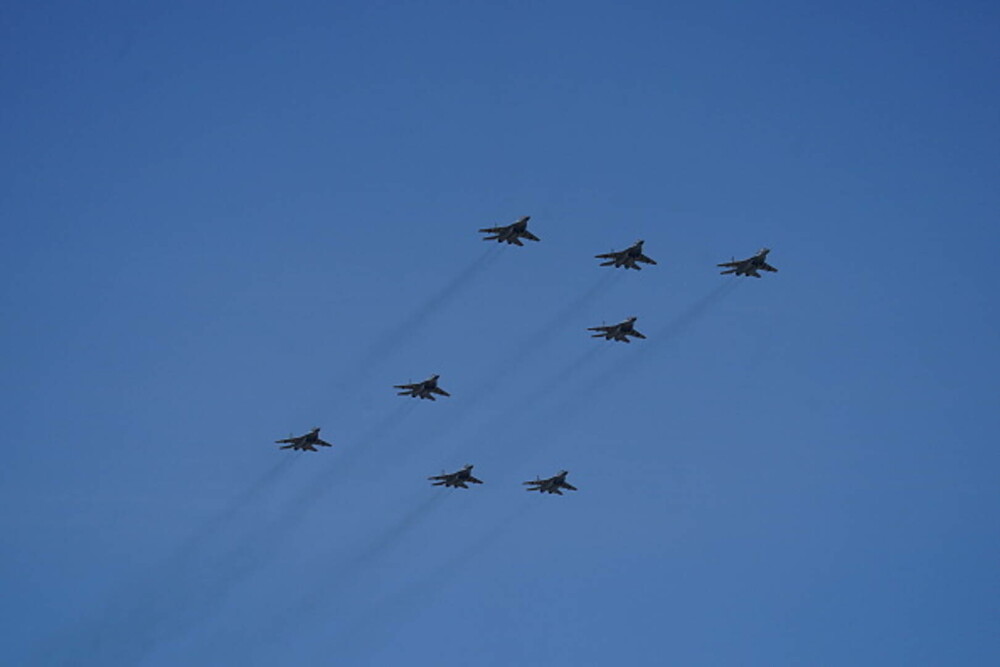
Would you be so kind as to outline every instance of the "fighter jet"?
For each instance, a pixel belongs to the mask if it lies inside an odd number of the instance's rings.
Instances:
[[[429,477],[428,480],[434,481],[433,486],[443,486],[457,488],[468,488],[467,483],[478,484],[482,484],[482,481],[472,476],[471,472],[474,466],[469,463],[460,470],[452,473],[445,473],[441,475]]]
[[[422,399],[436,400],[434,394],[445,396],[450,396],[450,394],[437,386],[437,382],[440,376],[435,374],[426,380],[413,384],[395,385],[394,388],[405,390],[396,393],[401,396],[418,397]]]
[[[520,246],[524,246],[520,239],[523,238],[535,241],[540,241],[540,239],[527,230],[527,223],[531,216],[526,216],[509,225],[480,229],[479,232],[492,235],[483,238],[484,241],[488,241],[495,240],[499,243],[503,242]]]
[[[595,258],[610,260],[599,265],[604,266],[613,266],[618,268],[623,266],[628,269],[641,270],[641,267],[636,264],[636,262],[641,262],[655,265],[657,262],[642,253],[643,240],[638,240],[637,242],[625,250],[596,255]]]
[[[529,487],[526,491],[538,491],[544,493],[563,495],[561,489],[565,489],[574,491],[578,489],[565,481],[568,471],[563,470],[558,474],[552,477],[542,480],[537,478],[533,481],[522,482]]]
[[[633,316],[622,322],[612,325],[593,327],[586,329],[589,331],[595,331],[600,333],[592,334],[592,337],[623,342],[630,343],[629,336],[645,340],[646,336],[634,329],[634,324],[637,318]]]
[[[303,451],[317,451],[316,445],[328,447],[332,446],[331,443],[326,442],[319,438],[320,427],[313,429],[308,433],[301,436],[274,441],[278,444],[289,443],[279,449],[291,449]]]
[[[772,272],[776,272],[779,270],[765,262],[770,249],[766,248],[762,248],[758,253],[749,258],[741,260],[734,260],[730,262],[718,264],[719,267],[728,268],[719,274],[733,274],[745,276],[761,277],[758,271],[761,270]]]

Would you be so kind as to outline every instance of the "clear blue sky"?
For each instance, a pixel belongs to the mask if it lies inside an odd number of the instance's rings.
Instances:
[[[0,471],[0,606],[6,665],[429,665],[460,657],[473,665],[998,665],[1000,409],[997,300],[1000,8],[993,2],[432,2],[10,3],[0,14],[0,142],[4,465]],[[599,268],[592,256],[642,239],[659,265],[626,275]],[[528,216],[542,242],[521,248],[482,244],[475,229]],[[779,273],[739,282],[713,266],[769,245]],[[634,315],[649,339],[626,346],[588,339],[584,328]],[[452,397],[433,403],[395,397],[391,385],[437,374]],[[319,426],[336,447],[316,454],[279,452],[272,440]],[[560,498],[526,494],[519,482],[566,468],[579,491]],[[471,462],[486,484],[465,492],[431,488],[424,478]]]

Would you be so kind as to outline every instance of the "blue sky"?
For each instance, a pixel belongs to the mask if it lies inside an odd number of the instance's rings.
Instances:
[[[999,9],[992,3],[515,3],[56,3],[9,6],[0,18],[2,307],[5,466],[0,473],[0,566],[7,661],[21,665],[432,664],[456,654],[475,664],[888,665],[997,664],[998,574],[998,314],[996,297]],[[517,249],[481,243],[475,229],[528,216],[542,242]],[[599,268],[592,256],[641,239],[659,265],[627,274]],[[717,275],[715,264],[769,246],[779,273],[741,281]],[[584,328],[634,315],[649,339],[626,346],[588,339]],[[395,397],[390,386],[438,373],[453,396],[433,404]],[[272,441],[319,425],[336,447],[316,454],[279,452]],[[566,468],[579,491],[561,498],[526,494],[519,482]],[[431,488],[424,478],[471,462],[486,484],[466,492]]]

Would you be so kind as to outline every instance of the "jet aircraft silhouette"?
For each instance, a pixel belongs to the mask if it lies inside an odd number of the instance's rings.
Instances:
[[[537,491],[544,493],[563,495],[561,489],[576,491],[577,488],[564,481],[569,472],[564,470],[554,476],[543,480],[537,478],[533,481],[522,482],[529,487],[526,491]]]
[[[770,249],[766,248],[762,248],[758,253],[749,258],[741,260],[734,260],[730,262],[718,264],[717,266],[729,269],[719,273],[722,274],[733,274],[745,276],[762,277],[757,271],[762,270],[772,272],[776,272],[779,270],[765,262]]]
[[[292,449],[302,451],[317,451],[316,445],[328,447],[333,446],[319,438],[320,427],[316,427],[306,434],[300,436],[274,441],[278,444],[286,444],[278,449]]]
[[[624,250],[620,251],[613,251],[609,253],[596,255],[595,258],[610,260],[599,264],[602,266],[614,266],[615,268],[624,267],[627,269],[641,270],[641,267],[636,264],[636,262],[641,262],[655,265],[657,262],[642,253],[642,249],[644,241],[639,239],[635,244]]]
[[[399,385],[395,385],[394,388],[405,390],[396,393],[402,396],[418,397],[422,399],[436,400],[434,394],[445,396],[450,396],[450,394],[437,386],[437,382],[440,376],[436,374],[425,380],[418,383]]]
[[[531,216],[524,216],[513,223],[509,225],[480,229],[479,232],[492,235],[483,238],[484,241],[488,241],[495,240],[499,243],[503,242],[520,246],[524,246],[520,239],[524,238],[534,241],[540,241],[540,239],[527,230],[527,223]]]
[[[443,486],[455,488],[468,488],[467,483],[478,484],[482,484],[482,481],[472,476],[471,472],[474,466],[469,463],[460,470],[452,473],[445,473],[441,475],[428,477],[428,480],[434,481],[433,486]]]
[[[647,337],[634,328],[634,324],[637,318],[633,316],[622,322],[612,325],[591,327],[586,330],[599,332],[592,335],[592,337],[623,342],[630,343],[629,336],[635,337],[643,340]]]

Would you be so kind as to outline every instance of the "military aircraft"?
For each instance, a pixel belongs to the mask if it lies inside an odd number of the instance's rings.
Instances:
[[[633,316],[622,322],[612,325],[591,327],[586,330],[599,332],[592,335],[592,337],[623,342],[630,343],[629,336],[644,339],[647,337],[633,328],[637,318]]]
[[[741,260],[734,260],[730,262],[718,264],[717,266],[729,269],[719,273],[722,274],[733,274],[745,276],[761,277],[758,271],[761,270],[772,272],[776,272],[779,270],[765,262],[770,249],[766,248],[762,248],[758,253],[749,258]]]
[[[478,484],[482,484],[482,481],[472,476],[471,472],[474,466],[470,464],[466,464],[461,470],[451,473],[445,473],[441,475],[429,477],[428,480],[434,481],[433,486],[443,486],[457,488],[468,488],[467,483]]]
[[[422,399],[436,400],[434,394],[445,396],[450,396],[450,394],[437,386],[437,382],[440,376],[435,374],[426,380],[413,384],[395,385],[394,388],[405,390],[396,393],[401,396],[418,397]]]
[[[640,270],[642,268],[635,263],[640,262],[655,265],[657,262],[642,253],[643,240],[638,240],[637,242],[625,250],[596,255],[595,258],[610,260],[599,264],[602,266],[613,266],[616,268],[622,267]]]
[[[527,223],[531,216],[526,216],[509,225],[480,229],[479,232],[492,235],[483,238],[484,241],[488,241],[495,240],[499,243],[503,242],[523,246],[523,244],[520,239],[523,238],[535,241],[540,241],[540,239],[527,230]]]
[[[522,482],[523,484],[532,487],[525,490],[528,491],[538,491],[544,493],[563,495],[561,489],[573,490],[577,490],[577,488],[564,481],[569,472],[564,470],[552,477],[543,480],[537,478],[533,481]]]
[[[303,451],[317,451],[316,445],[328,447],[332,446],[331,443],[326,442],[319,438],[320,427],[316,427],[308,433],[301,436],[274,441],[278,444],[289,443],[279,449],[293,449]]]

